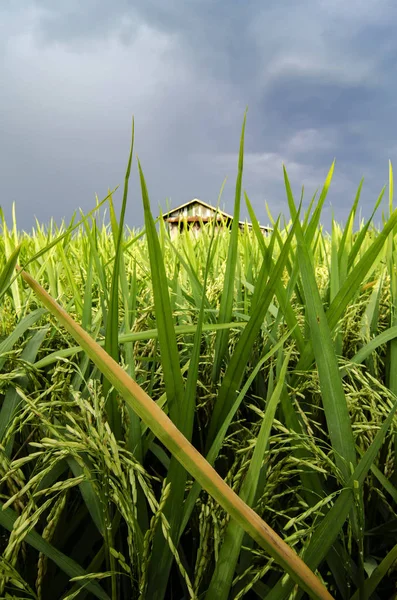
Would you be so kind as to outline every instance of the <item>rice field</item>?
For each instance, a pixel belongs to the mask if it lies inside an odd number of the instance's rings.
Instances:
[[[357,223],[362,181],[344,226],[333,221],[330,234],[321,226],[321,215],[333,174],[333,164],[322,188],[305,209],[295,199],[284,169],[289,214],[270,218],[273,231],[264,237],[242,183],[244,160],[244,118],[237,171],[233,226],[222,229],[205,226],[196,238],[185,230],[172,242],[162,219],[155,221],[141,164],[132,174],[133,136],[120,215],[116,214],[112,192],[88,214],[76,213],[69,224],[36,225],[30,234],[19,231],[15,214],[10,224],[0,213],[0,597],[48,600],[80,598],[161,600],[265,598],[269,600],[296,598],[386,599],[397,598],[397,254],[396,250],[397,214],[393,204],[393,175],[391,165],[389,183],[374,202],[372,217]],[[128,229],[124,219],[130,175],[140,178],[146,226],[141,231]],[[243,202],[248,208],[252,229],[239,230],[238,223]],[[386,192],[390,196],[381,229],[373,226]],[[109,224],[98,217],[103,206],[109,211]]]

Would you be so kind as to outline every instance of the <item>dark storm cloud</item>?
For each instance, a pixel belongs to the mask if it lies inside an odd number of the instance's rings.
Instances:
[[[229,81],[243,82],[254,76],[258,61],[255,42],[248,34],[253,15],[260,4],[257,0],[249,0],[231,5],[223,0],[193,0],[147,1],[133,4],[128,0],[119,0],[111,4],[106,0],[88,0],[83,3],[79,0],[62,3],[55,3],[51,0],[36,0],[35,5],[40,11],[38,33],[43,41],[70,45],[77,44],[87,44],[94,40],[106,39],[110,36],[116,36],[122,43],[129,44],[133,43],[140,24],[145,23],[156,30],[174,37],[178,41],[179,51],[195,64],[204,66],[210,72]]]
[[[124,31],[132,34],[135,29],[137,18],[131,18],[135,16],[131,9],[131,3],[127,0],[119,0],[115,2],[111,2],[92,0],[86,0],[82,2],[78,0],[69,0],[65,2],[54,2],[50,0],[35,0],[33,4],[39,12],[39,18],[37,30],[43,41],[50,43],[56,42],[71,45],[79,41],[86,42],[93,39],[106,41],[108,37],[117,33],[122,34],[124,24]]]
[[[214,203],[225,175],[228,179],[223,202],[231,210],[241,122],[246,104],[249,108],[246,135],[245,185],[261,222],[266,221],[265,199],[275,213],[286,208],[282,178],[282,161],[286,164],[296,191],[305,183],[308,197],[322,183],[334,156],[338,161],[330,198],[338,218],[344,218],[362,174],[367,175],[363,201],[368,211],[387,176],[387,160],[396,158],[395,128],[396,58],[397,45],[394,34],[397,17],[397,4],[384,0],[315,0],[278,2],[209,0],[148,0],[142,2],[95,0],[59,2],[48,0],[21,0],[18,4],[4,1],[0,5],[0,50],[5,59],[0,63],[2,132],[0,166],[3,194],[2,206],[8,211],[15,198],[20,227],[31,227],[33,213],[42,221],[69,215],[80,205],[87,211],[94,205],[94,193],[104,197],[108,188],[122,182],[129,141],[130,115],[136,118],[136,148],[145,171],[154,211],[170,196],[173,206],[195,196]],[[141,225],[142,213],[135,167],[128,216],[129,225]]]

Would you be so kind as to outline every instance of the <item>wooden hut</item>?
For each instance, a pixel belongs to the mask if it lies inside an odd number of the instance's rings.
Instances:
[[[162,215],[163,219],[168,225],[171,239],[174,239],[176,235],[186,227],[190,229],[194,235],[198,234],[202,225],[212,221],[216,218],[220,226],[230,226],[233,220],[233,216],[210,205],[196,198],[167,212]],[[247,224],[250,229],[252,225],[243,221],[238,221],[241,229]],[[262,233],[265,235],[272,229],[261,226]]]

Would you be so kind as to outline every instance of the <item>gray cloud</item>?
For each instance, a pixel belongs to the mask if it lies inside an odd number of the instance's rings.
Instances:
[[[286,209],[282,176],[282,161],[286,164],[296,191],[305,183],[308,198],[323,181],[334,157],[338,161],[329,199],[338,218],[344,219],[362,174],[367,176],[362,203],[367,214],[387,176],[387,160],[396,154],[394,114],[397,5],[386,0],[312,0],[263,3],[255,0],[232,4],[223,0],[147,0],[134,6],[126,0],[92,0],[55,3],[49,0],[22,0],[17,4],[4,0],[0,6],[0,39],[2,92],[0,96],[1,131],[0,168],[3,196],[1,204],[9,216],[11,203],[15,199],[19,226],[30,228],[35,213],[40,221],[69,217],[80,206],[87,211],[95,205],[94,195],[105,196],[109,187],[122,183],[129,144],[131,114],[136,115],[136,150],[144,168],[154,212],[170,198],[174,206],[196,196],[215,203],[223,178],[228,177],[223,200],[231,211],[241,124],[245,106],[249,106],[246,137],[246,163],[244,183],[261,222],[266,222],[265,199],[274,213]],[[143,224],[137,172],[135,167],[127,218],[131,227]]]

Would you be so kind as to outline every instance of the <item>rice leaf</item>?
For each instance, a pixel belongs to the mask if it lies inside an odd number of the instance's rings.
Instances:
[[[364,594],[364,598],[369,599],[383,579],[388,573],[394,567],[397,560],[397,543],[387,554],[381,562],[374,570],[371,575],[364,583],[364,587],[363,592]],[[360,590],[358,590],[351,596],[351,600],[359,600],[361,596],[360,595]]]
[[[370,226],[373,220],[374,216],[382,201],[385,190],[385,186],[381,191],[378,197],[373,210],[370,217],[364,226],[359,231],[350,253],[349,253],[347,270],[349,271],[353,265],[358,254],[362,246]]]
[[[8,352],[12,349],[20,337],[22,337],[28,329],[34,325],[43,315],[47,313],[47,309],[39,308],[32,312],[21,320],[14,329],[11,334],[4,339],[0,344],[0,369],[3,367],[7,359],[5,355]]]
[[[186,396],[180,368],[179,356],[168,289],[168,283],[163,261],[163,257],[150,208],[150,202],[146,184],[141,166],[138,161],[140,177],[151,272],[156,318],[161,355],[161,359],[170,417],[172,421],[181,432],[190,440],[192,432],[195,404],[195,397],[191,395]],[[164,537],[162,530],[158,528],[155,533],[149,569],[147,594],[151,597],[163,598],[165,594],[173,557],[172,551]],[[167,482],[172,486],[167,503],[164,508],[164,514],[170,525],[169,535],[175,544],[179,530],[182,512],[173,510],[173,506],[180,506],[183,500],[187,475],[184,467],[174,456],[171,461],[167,476]]]
[[[226,416],[240,386],[246,364],[251,353],[254,341],[259,332],[265,315],[274,294],[275,289],[283,271],[288,255],[291,243],[294,236],[299,217],[299,211],[293,225],[275,265],[267,281],[264,280],[263,272],[267,265],[262,266],[255,294],[258,294],[256,306],[253,299],[254,309],[246,326],[243,331],[228,365],[226,372],[221,385],[213,412],[207,439],[207,453],[221,424]]]
[[[9,385],[5,393],[4,399],[0,411],[0,443],[3,439],[4,433],[12,421],[21,402],[21,399],[14,385]],[[33,363],[36,357],[37,353],[43,342],[48,332],[48,327],[44,327],[37,331],[28,342],[21,354],[21,358],[28,363]],[[15,381],[15,384],[23,388],[28,387],[28,379],[27,375],[23,375]],[[5,448],[5,454],[10,457],[12,451],[14,436],[12,436]]]
[[[39,369],[54,363],[63,358],[68,358],[82,351],[81,346],[74,346],[55,351],[35,363],[35,367]],[[159,335],[158,329],[149,329],[145,331],[140,331],[124,334],[120,334],[118,339],[120,344],[145,340],[158,339]],[[203,332],[216,331],[223,329],[234,329],[238,330],[246,327],[247,322],[236,322],[224,323],[220,324],[216,323],[209,323],[203,324]],[[176,325],[174,328],[176,335],[187,335],[194,334],[198,325],[186,325],[180,326]],[[105,345],[103,340],[96,341],[101,346]]]
[[[221,298],[220,309],[218,319],[218,323],[224,323],[230,321],[232,310],[234,294],[235,277],[237,260],[239,224],[242,182],[244,154],[244,141],[247,110],[244,115],[240,143],[237,178],[236,183],[233,219],[230,236],[224,281],[224,286]],[[217,332],[214,355],[214,361],[212,375],[213,381],[218,381],[222,362],[227,348],[228,340],[228,330],[222,330]]]
[[[351,465],[356,466],[356,454],[350,418],[331,335],[316,282],[312,261],[300,224],[297,223],[296,234],[298,249],[298,258],[306,300],[306,314],[310,328],[310,336],[312,341],[314,354],[317,365],[322,395],[322,401],[330,437],[335,456],[336,463],[342,474],[343,481],[347,481],[351,472]],[[294,202],[286,170],[284,169],[285,184],[289,203],[291,207],[291,212],[295,211]]]
[[[326,313],[329,330],[333,331],[344,312],[348,304],[356,294],[366,275],[377,258],[387,240],[389,234],[393,231],[397,224],[397,209],[396,209],[379,234],[366,251],[360,260],[351,270],[339,290]],[[305,370],[310,367],[313,357],[313,351],[312,344],[309,342],[300,358],[299,362],[297,366],[297,371]]]
[[[353,486],[355,481],[362,485],[381,448],[388,430],[391,425],[397,410],[397,400],[375,437],[373,441],[361,459],[344,487],[341,491],[339,497],[333,506],[328,512],[315,531],[308,546],[303,555],[305,561],[308,566],[314,570],[319,566],[339,534],[347,517],[353,506],[354,502]],[[276,585],[267,597],[268,600],[283,600],[288,598],[294,586],[290,578],[282,578]]]
[[[124,187],[121,212],[119,225],[114,226],[114,235],[116,239],[115,258],[113,268],[106,327],[105,340],[105,350],[117,363],[119,360],[118,334],[119,326],[119,312],[118,308],[119,304],[119,277],[122,245],[125,213],[128,196],[129,179],[131,171],[134,142],[134,120],[132,126],[131,143],[124,183]],[[103,383],[103,389],[105,397],[107,397],[107,410],[110,426],[117,439],[121,439],[121,418],[117,402],[117,394],[115,390],[110,391],[110,383],[105,379]],[[112,210],[112,197],[111,194],[109,198]]]
[[[235,415],[254,380],[265,363],[280,350],[290,336],[290,332],[287,332],[258,362],[239,393],[230,409],[217,434],[213,443],[206,456],[207,462],[213,466],[221,448],[229,427]],[[184,512],[180,534],[182,534],[186,527],[197,499],[202,488],[196,480],[193,484],[184,505]]]
[[[85,350],[92,360],[142,419],[152,430],[159,439],[200,484],[230,515],[259,544],[274,557],[277,561],[311,597],[330,600],[331,596],[322,584],[288,545],[251,509],[235,494],[203,457],[189,442],[165,414],[128,375],[49,295],[28,273],[22,271],[21,275],[42,302]]]
[[[241,499],[245,501],[251,507],[255,498],[265,452],[269,442],[270,433],[283,386],[291,353],[289,350],[282,365],[276,387],[267,404],[260,430],[256,441],[254,450],[247,473],[244,478],[239,495]],[[230,594],[234,575],[245,532],[235,521],[230,521],[227,527],[214,572],[206,596],[206,600],[227,600]]]
[[[86,571],[80,565],[58,550],[35,531],[30,531],[24,538],[25,542],[45,555],[52,561],[65,573],[71,578],[78,576],[86,576]],[[10,508],[3,510],[3,503],[0,503],[1,508],[0,513],[0,525],[9,531],[12,531],[14,522],[17,518],[17,514]],[[87,585],[87,589],[97,598],[101,600],[111,600],[108,595],[97,582],[91,582]]]
[[[8,259],[6,264],[0,274],[0,300],[8,289],[11,282],[11,279],[15,269],[18,259],[22,244],[19,244],[12,252]]]

